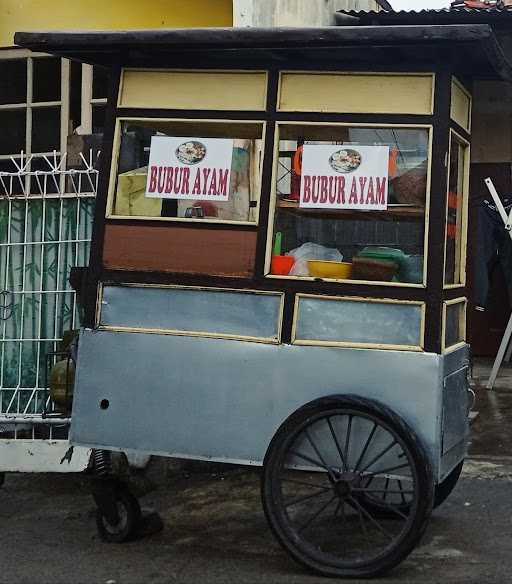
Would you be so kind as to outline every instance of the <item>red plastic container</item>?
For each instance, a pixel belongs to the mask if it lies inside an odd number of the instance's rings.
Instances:
[[[274,255],[271,260],[271,274],[278,275],[288,275],[295,261],[292,256]]]

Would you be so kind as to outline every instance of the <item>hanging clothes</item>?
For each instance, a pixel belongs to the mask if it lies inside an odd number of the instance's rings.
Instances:
[[[486,310],[489,300],[489,290],[490,270],[497,259],[501,264],[507,285],[509,298],[512,304],[512,240],[505,228],[497,208],[492,201],[485,199],[478,206],[478,222],[475,261],[475,286],[474,293],[475,309],[480,310]],[[507,215],[512,207],[512,196],[507,196],[502,199]]]

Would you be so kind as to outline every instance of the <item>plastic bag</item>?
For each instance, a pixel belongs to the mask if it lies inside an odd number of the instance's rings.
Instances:
[[[286,254],[294,257],[295,262],[289,274],[299,276],[309,276],[309,272],[307,262],[309,260],[343,261],[343,256],[338,249],[330,248],[310,242],[308,242],[303,244],[299,247],[292,250]]]

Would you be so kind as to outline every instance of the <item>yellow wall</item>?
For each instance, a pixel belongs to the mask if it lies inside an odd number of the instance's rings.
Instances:
[[[13,46],[13,36],[16,31],[72,29],[117,29],[194,27],[217,26],[232,26],[232,0],[13,0],[0,0],[0,47]]]

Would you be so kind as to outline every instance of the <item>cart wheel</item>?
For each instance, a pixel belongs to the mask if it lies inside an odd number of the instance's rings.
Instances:
[[[418,438],[403,420],[382,404],[355,396],[333,396],[311,402],[290,416],[278,430],[267,451],[262,478],[262,501],[267,520],[280,543],[298,562],[323,575],[343,577],[366,577],[378,575],[394,567],[410,553],[422,536],[431,513],[434,494],[432,470],[426,453]],[[382,497],[381,504],[390,511],[390,518],[381,518],[360,502],[362,497]],[[406,512],[399,510],[405,499]]]
[[[141,515],[141,511],[140,506],[136,497],[126,490],[117,490],[115,494],[117,509],[119,517],[119,521],[115,524],[111,524],[104,515],[99,507],[96,514],[96,523],[99,535],[103,541],[110,543],[121,543],[128,540],[133,534],[139,522]]]
[[[436,486],[435,491],[434,504],[434,508],[436,508],[442,504],[448,497],[451,493],[455,487],[460,477],[463,468],[464,460],[457,465],[443,481]]]

